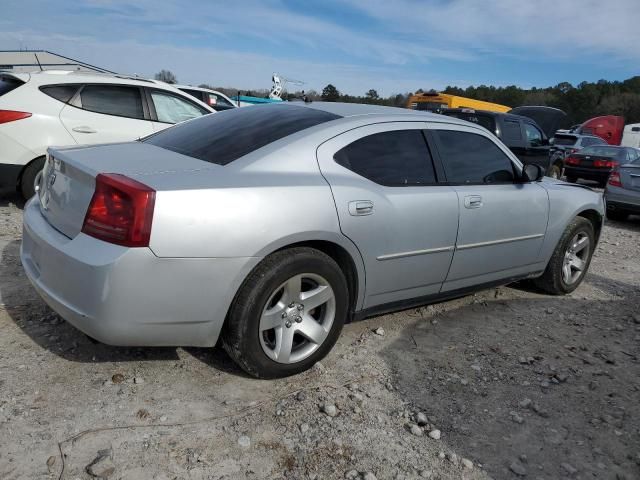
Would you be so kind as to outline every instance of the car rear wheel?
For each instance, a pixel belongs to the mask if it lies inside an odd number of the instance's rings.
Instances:
[[[222,336],[224,348],[229,354],[247,373],[259,378],[277,378],[299,373],[309,368],[326,355],[337,341],[348,312],[348,289],[345,277],[337,263],[330,257],[315,249],[301,247],[276,252],[261,262],[247,278],[240,289],[231,308]]]
[[[561,295],[571,293],[581,284],[589,267],[595,245],[595,239],[594,228],[590,221],[582,217],[576,217],[567,227],[560,240],[542,276],[534,280],[536,286],[546,292],[555,295]]]
[[[624,221],[628,218],[629,214],[623,211],[617,210],[607,210],[607,211],[606,215],[608,219],[615,221]]]
[[[27,165],[22,174],[20,184],[20,189],[23,197],[26,200],[30,199],[36,193],[35,185],[35,181],[38,174],[44,167],[45,157],[39,157]]]

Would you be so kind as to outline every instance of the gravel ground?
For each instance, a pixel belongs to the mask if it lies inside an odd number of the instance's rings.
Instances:
[[[523,285],[493,289],[457,300],[349,324],[332,353],[312,370],[297,377],[275,381],[257,381],[246,377],[220,349],[174,348],[117,348],[95,343],[63,321],[43,304],[26,280],[19,262],[21,211],[14,196],[0,199],[0,479],[235,479],[239,478],[308,479],[394,479],[573,478],[640,479],[640,216],[623,223],[608,222],[586,281],[574,294],[563,298],[544,296]]]

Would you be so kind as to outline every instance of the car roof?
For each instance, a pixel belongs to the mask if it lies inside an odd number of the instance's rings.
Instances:
[[[282,102],[285,103],[293,103],[297,106],[302,106],[323,111],[346,118],[366,115],[369,116],[402,116],[409,117],[417,121],[434,121],[461,124],[467,125],[470,122],[424,111],[410,110],[410,109],[386,106],[354,103],[328,102]]]
[[[146,86],[153,85],[161,88],[168,87],[173,90],[172,86],[164,82],[159,81],[136,76],[90,72],[62,70],[45,70],[24,74],[4,73],[4,75],[12,75],[34,84],[41,85],[53,83],[59,84],[64,83],[120,83],[124,84]]]

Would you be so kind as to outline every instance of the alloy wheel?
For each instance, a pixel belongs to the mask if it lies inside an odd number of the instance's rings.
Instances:
[[[313,354],[323,343],[330,333],[336,313],[336,302],[335,295],[328,281],[320,275],[309,273],[303,273],[292,277],[278,287],[270,296],[263,309],[259,324],[260,343],[265,354],[273,360],[279,363],[289,364],[301,361]]]
[[[590,240],[588,235],[583,232],[579,232],[574,236],[565,252],[562,270],[562,277],[564,282],[568,285],[572,285],[578,281],[586,268],[588,262],[590,251]]]

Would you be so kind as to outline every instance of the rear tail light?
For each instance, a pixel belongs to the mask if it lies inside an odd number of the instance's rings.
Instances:
[[[620,175],[618,172],[614,172],[609,176],[608,183],[609,185],[618,187],[622,187],[622,185]]]
[[[608,160],[596,160],[593,162],[593,166],[599,168],[614,168],[618,166],[620,164],[616,161]]]
[[[580,163],[580,159],[570,156],[565,159],[565,163],[571,165],[579,165]]]
[[[96,187],[84,220],[82,232],[91,236],[110,243],[131,247],[145,247],[149,245],[155,201],[155,190],[137,181],[120,174],[99,174],[96,178]]]
[[[33,113],[26,112],[6,110],[0,110],[0,124],[6,123],[26,118],[31,117]]]

